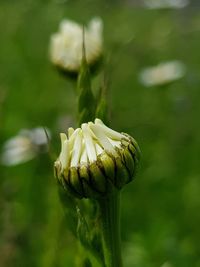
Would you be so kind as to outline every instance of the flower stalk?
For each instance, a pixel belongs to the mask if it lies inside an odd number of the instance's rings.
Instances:
[[[99,221],[100,219],[100,224],[102,235],[103,246],[105,266],[108,267],[122,267],[121,247],[120,226],[120,191],[114,188],[113,192],[106,197],[99,200],[100,216]]]

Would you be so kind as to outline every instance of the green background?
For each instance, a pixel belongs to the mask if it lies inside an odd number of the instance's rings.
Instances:
[[[122,219],[121,217],[124,267],[200,267],[200,162],[199,158],[200,146],[200,104],[200,6],[194,0],[188,8],[180,10],[148,10],[140,6],[142,0],[135,4],[130,1],[76,0],[50,0],[0,0],[0,146],[10,137],[16,135],[21,128],[33,128],[39,125],[48,127],[52,132],[52,145],[57,156],[59,152],[59,132],[74,125],[76,110],[75,96],[72,82],[59,75],[51,65],[48,58],[48,50],[50,35],[57,31],[60,19],[69,18],[81,23],[86,23],[94,16],[101,16],[104,22],[104,48],[111,62],[109,69],[111,82],[109,89],[109,103],[112,128],[133,135],[140,145],[142,152],[142,160],[136,180],[124,188],[122,195]],[[58,197],[56,183],[53,177],[52,162],[49,155],[43,154],[28,163],[12,167],[0,166],[0,267],[58,267],[75,266],[77,247],[76,241],[70,232]],[[154,65],[160,62],[174,59],[182,60],[187,66],[186,76],[180,80],[164,86],[148,88],[143,87],[138,80],[139,71],[149,65]],[[97,77],[94,81],[94,87],[97,82]]]

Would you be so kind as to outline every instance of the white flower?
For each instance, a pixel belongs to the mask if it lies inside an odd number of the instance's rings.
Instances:
[[[148,67],[142,70],[140,74],[139,75],[139,79],[140,81],[143,85],[148,87],[161,85],[177,80],[181,78],[185,75],[186,71],[186,67],[185,66],[181,61],[176,60],[174,61],[163,62],[155,66]]]
[[[134,175],[139,155],[139,149],[135,140],[127,134],[117,132],[104,125],[102,121],[96,118],[95,122],[83,123],[80,128],[77,129],[69,128],[68,135],[61,133],[61,152],[55,164],[55,175],[58,180],[65,188],[74,193],[79,197],[90,197],[94,195],[98,195],[105,194],[109,191],[110,183],[117,188],[120,188],[131,181]]]
[[[47,139],[46,134],[43,128],[39,127],[38,128],[28,129],[22,129],[16,136],[11,138],[5,142],[1,156],[1,163],[8,166],[17,165],[28,161],[32,159],[38,155],[38,153],[42,152],[47,151],[48,140]],[[50,136],[50,133],[48,129],[47,132],[48,136]]]
[[[171,8],[178,9],[186,7],[189,3],[189,0],[145,0],[144,2],[145,6],[146,6],[151,9],[158,9]]]
[[[65,19],[61,21],[59,28],[59,32],[52,35],[50,42],[50,58],[53,64],[54,64],[62,69],[69,71],[76,72],[79,70],[81,62],[82,56],[83,32],[83,26],[75,22],[70,20]],[[102,51],[103,37],[102,38],[103,28],[103,21],[99,18],[93,18],[88,25],[84,30],[85,41],[86,57],[88,64],[92,64],[98,60],[101,55]]]

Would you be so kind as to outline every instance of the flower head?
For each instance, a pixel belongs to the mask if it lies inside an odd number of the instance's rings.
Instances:
[[[85,197],[85,198],[105,196],[114,187],[121,189],[126,184],[130,182],[133,178],[139,158],[139,148],[135,140],[127,134],[117,132],[104,125],[102,121],[95,118],[95,122],[83,123],[79,129],[68,128],[68,134],[61,133],[61,152],[55,163],[55,176],[63,187],[80,198]]]
[[[190,4],[188,3],[191,1],[187,0],[145,0],[144,3],[144,4],[147,8],[154,9],[162,9],[169,8],[180,9],[185,7]]]
[[[82,57],[83,32],[83,27],[75,22],[65,19],[61,21],[59,28],[59,32],[52,35],[50,42],[50,58],[53,64],[54,64],[61,69],[65,71],[72,72],[78,72],[80,68]],[[103,36],[102,38],[103,25],[102,20],[99,18],[93,18],[85,29],[84,33],[84,37],[86,58],[89,65],[94,63],[100,58],[102,51]]]
[[[20,164],[28,161],[32,159],[42,152],[46,152],[47,151],[48,143],[47,137],[45,132],[43,128],[41,127],[36,127],[38,128],[28,129],[23,129],[15,136],[9,139],[4,143],[3,148],[3,149],[0,160],[3,165],[12,166]],[[48,136],[50,136],[50,133],[48,129],[46,129]]]
[[[185,74],[186,72],[186,68],[184,64],[180,61],[176,60],[172,61],[162,62],[161,63],[155,66],[148,67],[142,70],[139,76],[140,81],[143,85],[148,87],[155,86],[164,85],[182,78]]]

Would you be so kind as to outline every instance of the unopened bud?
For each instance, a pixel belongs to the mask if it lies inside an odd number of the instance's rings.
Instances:
[[[96,198],[106,196],[114,188],[121,189],[126,184],[132,181],[139,161],[140,151],[136,142],[130,135],[123,133],[119,133],[109,128],[100,120],[96,118],[95,123],[91,122],[82,124],[80,128],[74,130],[70,128],[68,132],[68,136],[65,134],[61,134],[61,152],[59,157],[55,163],[55,175],[61,185],[67,190],[79,198]]]

